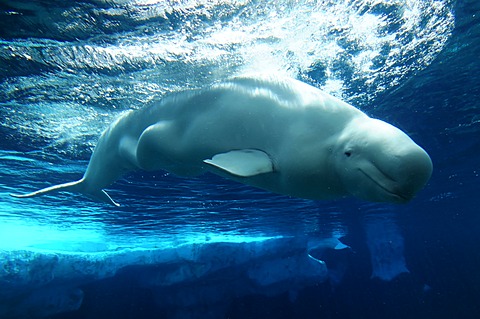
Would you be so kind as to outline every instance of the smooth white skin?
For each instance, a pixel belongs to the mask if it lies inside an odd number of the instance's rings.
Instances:
[[[154,170],[164,170],[183,176],[197,175],[209,171],[243,183],[290,196],[314,199],[330,199],[351,195],[370,201],[407,202],[426,184],[431,174],[432,166],[429,156],[405,134],[396,128],[384,122],[372,119],[354,107],[311,86],[295,80],[263,77],[257,78],[238,78],[215,85],[207,89],[180,93],[166,98],[159,103],[125,114],[112,124],[102,135],[96,147],[84,176],[75,190],[90,195],[108,186],[124,173],[135,169]],[[217,154],[242,149],[256,149],[267,153],[273,162],[274,171],[250,177],[235,176],[202,162]],[[36,196],[45,192],[32,192]]]
[[[410,139],[407,135],[395,127],[382,121],[374,119],[362,120],[354,119],[345,128],[339,136],[334,158],[335,167],[348,192],[356,197],[372,201],[404,203],[412,199],[417,192],[422,189],[432,174],[432,163],[427,153]]]

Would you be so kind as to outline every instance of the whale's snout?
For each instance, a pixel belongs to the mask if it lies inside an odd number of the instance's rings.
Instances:
[[[355,195],[361,198],[373,201],[399,203],[406,203],[413,199],[418,192],[426,185],[432,173],[433,167],[432,162],[428,154],[421,148],[414,143],[412,149],[402,153],[383,157],[384,161],[376,159],[372,161],[366,160],[359,163],[357,167],[363,178],[365,185]]]
[[[431,176],[433,168],[432,162],[427,152],[418,145],[403,132],[394,126],[379,120],[372,120],[363,122],[354,122],[354,126],[348,130],[346,137],[347,142],[338,152],[336,164],[341,178],[348,192],[354,196],[370,201],[398,203],[406,203],[413,199],[416,195],[427,183]]]
[[[399,202],[408,202],[426,185],[432,174],[433,166],[430,156],[422,148],[416,145],[404,153],[399,159],[398,164],[398,168],[395,172],[395,178],[397,182],[397,186],[394,192],[398,194],[400,198]]]

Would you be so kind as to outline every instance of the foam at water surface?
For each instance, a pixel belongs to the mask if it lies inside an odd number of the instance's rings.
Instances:
[[[169,92],[205,85],[238,74],[256,72],[277,73],[300,78],[359,105],[372,100],[375,96],[429,65],[450,37],[454,22],[452,5],[447,1],[406,1],[318,1],[259,1],[194,1],[166,3],[162,1],[113,1],[101,8],[86,7],[56,8],[55,13],[41,12],[56,23],[45,27],[43,20],[29,26],[24,20],[23,39],[8,44],[0,54],[0,59],[5,66],[5,76],[15,76],[28,71],[34,75],[21,76],[1,84],[2,100],[16,99],[19,112],[3,124],[12,129],[20,129],[24,134],[37,135],[52,141],[58,147],[76,151],[69,143],[90,142],[120,110],[142,107],[142,104]],[[38,31],[32,27],[44,28],[50,39],[30,38],[28,33]],[[93,17],[90,22],[78,23],[78,9]],[[12,11],[27,16],[23,7],[12,2]],[[63,116],[52,117],[43,112],[48,109]],[[27,119],[35,124],[27,128],[21,124]],[[28,110],[22,110],[24,102],[29,104]],[[65,41],[70,33],[76,36]],[[12,29],[12,36],[19,35]],[[42,8],[40,4],[32,9]]]

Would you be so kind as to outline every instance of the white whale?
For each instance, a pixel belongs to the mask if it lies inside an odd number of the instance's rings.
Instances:
[[[12,196],[22,198],[41,195],[54,191],[79,192],[111,204],[117,205],[104,190],[126,172],[139,169],[151,171],[164,170],[183,176],[199,175],[207,171],[250,185],[277,193],[308,199],[330,199],[351,196],[370,201],[401,203],[408,202],[428,181],[432,172],[432,162],[427,153],[400,130],[380,120],[373,119],[354,107],[311,86],[296,80],[267,77],[238,77],[205,89],[178,93],[163,99],[160,103],[125,113],[104,131],[97,144],[83,178],[77,181],[53,186],[24,195],[12,194]]]

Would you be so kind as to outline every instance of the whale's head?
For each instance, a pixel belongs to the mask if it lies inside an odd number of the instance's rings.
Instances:
[[[337,145],[334,150],[334,163],[338,176],[347,192],[355,197],[370,201],[381,202],[405,203],[411,200],[426,184],[432,173],[432,163],[428,154],[401,130],[385,122],[367,117],[361,117],[350,122],[341,133]]]

